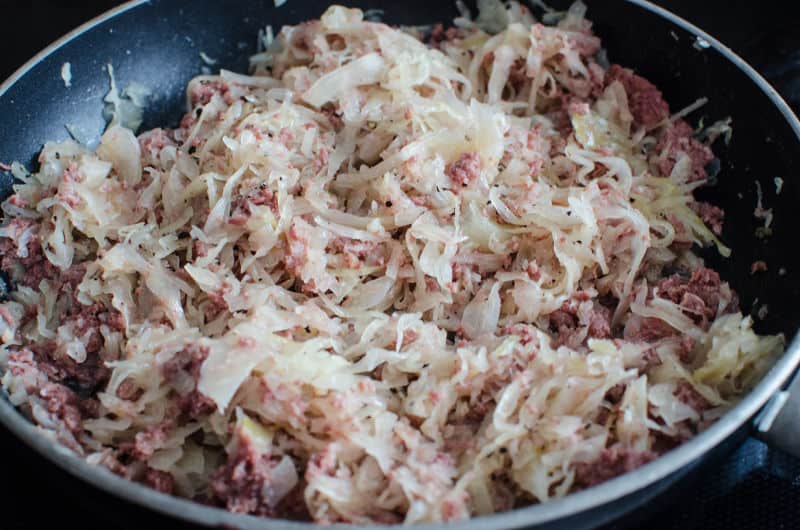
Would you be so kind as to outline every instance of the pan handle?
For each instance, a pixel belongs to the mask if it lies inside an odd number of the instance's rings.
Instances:
[[[771,446],[800,459],[800,372],[794,376],[790,384],[783,390],[774,395],[764,408],[756,420],[756,436]]]

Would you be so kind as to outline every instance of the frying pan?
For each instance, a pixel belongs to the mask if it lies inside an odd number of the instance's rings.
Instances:
[[[635,69],[661,87],[674,110],[705,96],[711,101],[692,117],[709,122],[731,116],[735,132],[729,145],[716,146],[721,165],[716,184],[701,190],[700,195],[727,210],[723,240],[734,249],[731,259],[722,259],[710,252],[704,256],[739,293],[745,312],[768,306],[767,316],[756,323],[759,332],[783,332],[790,340],[785,352],[764,379],[732,410],[696,438],[635,471],[563,499],[457,524],[460,529],[537,527],[572,528],[599,526],[649,502],[706,464],[726,454],[745,435],[753,431],[778,447],[800,456],[800,382],[783,391],[800,360],[800,342],[794,337],[800,320],[800,254],[797,250],[792,211],[800,196],[800,186],[794,177],[800,170],[800,123],[777,93],[757,73],[722,44],[684,20],[644,0],[587,0],[589,14],[613,61]],[[32,167],[44,141],[67,139],[66,124],[81,141],[95,145],[105,126],[101,102],[109,88],[106,64],[113,64],[119,87],[135,81],[148,86],[154,94],[141,129],[176,124],[185,109],[184,86],[204,65],[199,52],[219,60],[215,67],[245,72],[248,56],[255,51],[255,35],[266,24],[279,27],[319,16],[329,4],[326,0],[291,0],[277,9],[270,0],[133,0],[85,24],[40,53],[0,86],[0,160],[18,160]],[[307,524],[238,515],[161,494],[90,465],[44,436],[0,395],[0,422],[21,440],[70,473],[125,500],[194,524],[243,528],[309,528]],[[382,4],[383,19],[393,24],[423,24],[450,21],[456,14],[453,1],[407,0]],[[764,221],[753,218],[757,181],[763,190],[764,204],[776,213],[770,237],[760,238],[755,234]],[[67,89],[59,74],[64,63],[71,62],[72,86]],[[750,263],[765,259],[769,272],[751,277]],[[0,177],[0,196],[11,193],[12,176],[4,173]],[[376,7],[375,1],[351,0],[348,4],[366,9]],[[781,192],[775,187],[775,176],[785,181]],[[565,8],[568,2],[553,1],[554,7]]]

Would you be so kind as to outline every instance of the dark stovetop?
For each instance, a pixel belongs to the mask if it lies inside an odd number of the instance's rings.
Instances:
[[[772,450],[750,438],[721,465],[711,470],[693,484],[692,492],[661,500],[663,504],[633,526],[648,529],[681,529],[800,528],[800,462]],[[84,529],[163,527],[179,528],[183,526],[121,502],[104,493],[91,489],[47,463],[0,428],[0,452],[3,456],[2,478],[5,485],[0,490],[1,529],[25,530],[77,524]],[[683,16],[719,39],[741,55],[771,81],[797,112],[800,105],[800,9],[787,7],[798,3],[775,0],[657,0],[660,4]],[[18,0],[0,0],[4,21],[3,52],[0,56],[0,79],[4,79],[36,52],[67,31],[120,2],[112,0],[59,1],[31,0],[24,3]]]

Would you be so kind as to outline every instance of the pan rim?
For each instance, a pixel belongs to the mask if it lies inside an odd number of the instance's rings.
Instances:
[[[463,530],[478,530],[487,526],[498,528],[515,528],[548,523],[583,513],[640,491],[679,471],[725,440],[751,419],[786,382],[800,364],[800,333],[796,332],[782,356],[745,398],[704,432],[645,466],[599,485],[552,501],[507,512],[474,518],[458,523]],[[90,464],[47,436],[26,418],[6,398],[0,398],[0,424],[41,455],[75,477],[123,500],[177,519],[209,526],[226,525],[244,529],[260,528],[306,530],[317,526],[313,523],[262,518],[232,513],[222,509],[202,505],[186,499],[166,495],[113,474],[104,468]],[[800,121],[777,91],[752,67],[734,52],[715,38],[679,16],[646,0],[624,0],[664,19],[705,42],[752,80],[779,110],[800,141]],[[149,3],[152,0],[130,0],[81,25],[52,43],[29,60],[0,85],[0,97],[4,96],[13,85],[58,49],[98,26],[128,11]],[[426,530],[450,528],[450,524],[424,524],[417,527]],[[386,528],[383,526],[371,525],[358,528]]]

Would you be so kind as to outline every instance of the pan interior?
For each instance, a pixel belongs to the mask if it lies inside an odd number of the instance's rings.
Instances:
[[[613,61],[633,68],[661,88],[674,111],[702,97],[709,97],[709,103],[690,117],[693,124],[708,123],[731,116],[734,132],[729,146],[719,142],[714,149],[722,164],[716,185],[701,190],[700,197],[724,208],[727,214],[722,240],[734,250],[730,259],[719,258],[713,250],[704,255],[740,295],[743,312],[755,312],[766,303],[766,317],[755,321],[759,333],[782,332],[792,338],[800,318],[800,282],[791,281],[800,269],[800,255],[794,243],[791,212],[800,192],[794,176],[798,171],[798,136],[768,95],[745,73],[715,48],[702,46],[690,32],[630,2],[620,0],[586,1],[596,30]],[[102,99],[109,89],[107,65],[112,64],[120,88],[137,81],[151,89],[154,94],[141,129],[176,125],[185,109],[184,89],[188,81],[206,66],[199,52],[219,61],[214,67],[246,72],[248,56],[256,50],[256,34],[267,22],[274,28],[319,16],[329,3],[315,0],[289,2],[277,9],[271,3],[240,0],[183,2],[175,0],[151,0],[93,26],[43,58],[1,94],[0,161],[20,160],[34,170],[43,141],[67,139],[70,132],[88,144],[96,143],[105,126],[102,111]],[[450,21],[457,13],[451,2],[410,1],[383,5],[383,20],[396,24],[423,24]],[[774,211],[770,237],[757,236],[765,221],[754,217],[758,184],[762,189],[764,206]],[[66,88],[60,74],[63,63],[71,63],[72,87]],[[767,261],[768,272],[753,276],[750,272],[751,263],[757,260]],[[4,172],[0,177],[0,194],[4,197],[10,193],[11,175]],[[347,4],[365,9],[374,7],[374,2],[359,0]],[[782,190],[778,194],[774,178],[783,178]],[[570,2],[556,1],[551,3],[561,9]]]

